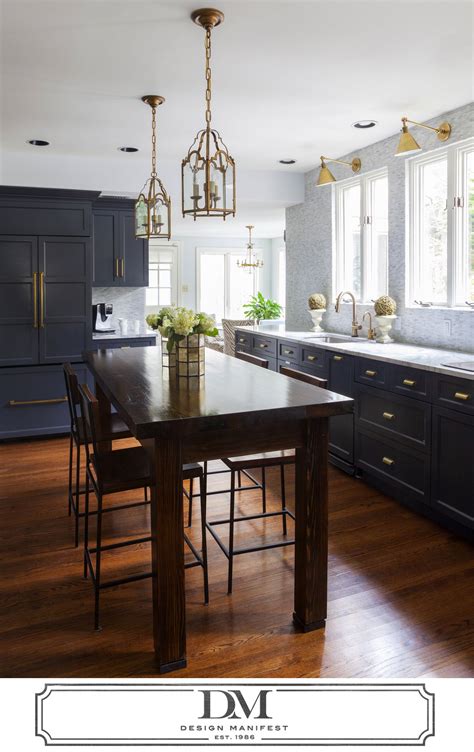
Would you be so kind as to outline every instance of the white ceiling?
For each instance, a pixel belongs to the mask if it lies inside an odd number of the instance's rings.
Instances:
[[[279,171],[274,180],[315,167],[321,152],[335,157],[386,137],[397,131],[402,113],[420,121],[470,101],[472,97],[472,4],[455,0],[428,2],[413,0],[315,0],[283,2],[272,0],[215,0],[226,16],[225,23],[213,33],[213,120],[237,162],[238,170],[255,176],[256,183],[265,171]],[[189,20],[189,13],[201,4],[198,0],[3,0],[2,91],[2,145],[4,161],[9,156],[8,182],[53,184],[60,178],[62,187],[88,187],[134,194],[145,180],[149,160],[150,110],[139,99],[145,93],[159,93],[167,98],[159,113],[159,159],[172,184],[178,186],[180,160],[203,124],[204,91],[203,31]],[[285,198],[261,194],[258,208],[253,199],[240,193],[242,214],[228,228],[251,221],[258,226],[259,210],[267,233],[278,235],[283,227],[283,206],[301,199],[301,189],[293,179]],[[64,166],[72,158],[91,166],[89,184],[77,183],[72,165],[66,176],[53,169],[60,155]],[[354,130],[350,123],[365,118],[375,118],[380,126],[368,131]],[[24,142],[37,137],[52,142],[46,150],[35,149]],[[139,146],[138,155],[124,155],[116,150],[121,145]],[[297,159],[296,165],[283,168],[277,161],[285,156]],[[18,162],[21,181],[12,174],[12,160]],[[110,175],[122,171],[125,178],[111,183]]]

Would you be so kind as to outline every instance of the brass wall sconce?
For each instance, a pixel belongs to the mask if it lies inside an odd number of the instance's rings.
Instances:
[[[330,184],[337,181],[336,179],[326,165],[326,162],[333,162],[341,164],[349,165],[354,173],[358,173],[361,168],[361,160],[356,157],[351,162],[335,159],[333,159],[321,156],[321,168],[316,186],[321,186]]]
[[[449,139],[451,132],[451,125],[446,121],[441,123],[438,128],[430,126],[411,120],[410,120],[405,116],[401,118],[402,122],[402,127],[401,134],[397,150],[396,151],[395,156],[405,156],[421,150],[421,148],[409,130],[407,124],[408,123],[436,132],[438,140],[443,142]]]

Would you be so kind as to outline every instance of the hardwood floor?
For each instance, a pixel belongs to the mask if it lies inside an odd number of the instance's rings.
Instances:
[[[210,577],[210,606],[203,606],[201,569],[186,570],[188,642],[188,668],[171,677],[465,677],[474,675],[474,558],[472,545],[413,513],[368,486],[331,467],[330,476],[330,529],[329,614],[326,629],[303,635],[292,628],[293,592],[293,550],[290,546],[235,558],[233,596],[226,595],[227,559],[208,536]],[[91,583],[82,579],[82,550],[73,548],[73,520],[67,516],[67,439],[54,439],[0,445],[1,583],[1,674],[6,677],[154,677],[150,579],[102,592],[102,633],[93,632],[93,597]],[[137,509],[105,516],[105,542],[148,529],[148,510]],[[104,558],[104,577],[139,571],[149,566],[149,546],[114,552]],[[278,517],[273,521],[250,521],[237,526],[239,540],[249,544],[263,535],[269,540],[282,534]],[[228,496],[216,495],[208,497],[208,516],[215,519],[228,510]],[[270,505],[278,506],[279,476],[268,471]],[[241,512],[260,505],[258,492],[240,493]],[[228,476],[218,475],[210,478],[210,489],[225,487]],[[199,505],[196,500],[193,531],[199,541]],[[292,474],[289,470],[287,489],[291,499]]]

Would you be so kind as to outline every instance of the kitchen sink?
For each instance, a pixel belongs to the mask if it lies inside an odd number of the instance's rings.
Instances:
[[[311,340],[315,342],[330,343],[343,343],[347,342],[360,343],[366,343],[369,341],[365,338],[353,337],[346,335],[319,335],[319,336],[315,334],[305,337],[306,340]]]

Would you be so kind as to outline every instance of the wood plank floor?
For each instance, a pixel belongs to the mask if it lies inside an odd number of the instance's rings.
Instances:
[[[234,594],[226,595],[226,559],[209,535],[211,605],[202,605],[202,576],[200,568],[186,571],[188,646],[188,668],[171,676],[182,677],[465,677],[474,675],[474,547],[360,482],[333,468],[330,473],[330,533],[329,614],[326,629],[304,635],[294,631],[291,619],[293,604],[293,549],[288,547],[238,557],[235,561]],[[66,515],[67,439],[53,439],[0,445],[1,564],[1,675],[8,677],[154,677],[151,629],[151,583],[150,579],[102,592],[102,633],[92,631],[93,601],[91,583],[82,579],[82,550],[73,548],[73,520]],[[105,533],[108,540],[141,533],[148,528],[148,509],[106,515]],[[120,576],[149,567],[149,547],[108,554],[103,575]],[[240,523],[237,543],[280,537],[280,521]],[[217,518],[228,509],[227,495],[209,496],[209,518]],[[261,498],[255,491],[240,494],[240,511],[256,510]],[[278,507],[278,477],[269,472],[270,506]],[[210,488],[225,488],[226,476],[212,476]],[[199,541],[199,505],[195,502],[193,533]],[[289,495],[292,481],[290,470],[287,483]]]

